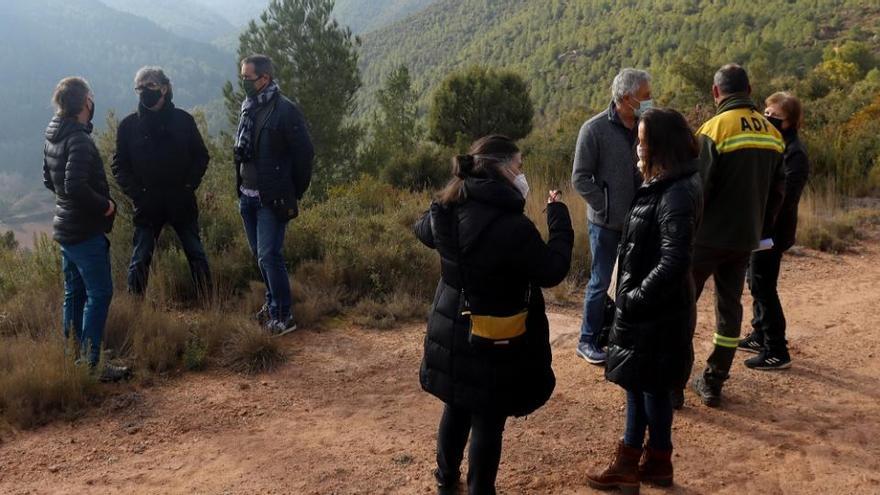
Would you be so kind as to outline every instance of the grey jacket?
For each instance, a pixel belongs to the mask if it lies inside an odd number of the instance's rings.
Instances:
[[[588,203],[588,219],[592,224],[621,232],[636,191],[642,182],[642,178],[636,167],[637,157],[635,148],[637,135],[635,128],[630,130],[621,121],[612,102],[607,109],[586,122],[580,130],[576,147],[572,176],[573,187]]]

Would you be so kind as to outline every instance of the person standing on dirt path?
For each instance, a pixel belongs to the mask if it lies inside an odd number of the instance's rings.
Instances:
[[[100,363],[101,346],[110,304],[113,295],[108,234],[112,228],[116,213],[116,204],[111,197],[102,160],[91,135],[95,106],[95,98],[87,81],[78,77],[67,77],[58,83],[51,99],[56,111],[45,132],[43,174],[45,187],[55,193],[56,205],[53,226],[53,239],[61,245],[61,259],[64,278],[63,329],[66,339],[72,331],[81,358],[95,371]],[[102,381],[116,381],[130,375],[129,369],[105,364],[99,375]]]
[[[256,316],[270,334],[280,336],[296,330],[289,279],[282,251],[286,229],[290,220],[298,216],[298,204],[310,185],[314,152],[305,119],[296,104],[283,95],[274,78],[273,60],[264,55],[251,55],[241,60],[241,83],[246,95],[241,107],[241,113],[233,150],[236,169],[236,189],[239,199],[239,207],[250,248],[257,261],[266,288],[264,305]]]
[[[506,418],[528,415],[546,403],[556,385],[551,363],[549,328],[541,288],[558,285],[569,272],[574,235],[567,207],[560,200],[558,191],[550,191],[546,206],[549,240],[545,243],[536,227],[523,212],[529,189],[523,170],[522,155],[513,140],[494,134],[475,141],[467,154],[454,158],[453,177],[413,228],[420,241],[440,254],[441,274],[428,322],[420,374],[421,388],[445,402],[437,439],[437,467],[435,474],[439,494],[458,494],[461,461],[470,435],[468,490],[471,495],[494,494]]]
[[[786,322],[777,289],[780,266],[784,252],[794,245],[796,238],[798,207],[802,192],[808,180],[810,167],[805,147],[798,137],[798,131],[803,121],[803,109],[798,97],[786,92],[777,92],[766,99],[764,115],[781,133],[785,142],[783,165],[785,176],[785,196],[780,212],[773,227],[767,234],[773,241],[773,246],[769,249],[754,252],[751,256],[748,279],[753,301],[753,330],[749,336],[739,342],[738,349],[759,354],[743,363],[751,369],[764,370],[787,369],[792,365],[786,339]]]
[[[666,486],[673,485],[672,447],[672,412],[671,391],[686,386],[693,363],[693,335],[696,318],[695,288],[691,272],[695,237],[702,212],[702,187],[696,163],[698,143],[684,116],[674,110],[651,109],[644,114],[639,124],[639,167],[646,181],[637,192],[623,230],[618,262],[616,316],[609,338],[606,379],[621,386],[627,393],[626,427],[614,459],[604,471],[588,475],[588,485],[598,489],[618,488],[636,494],[641,481]],[[646,429],[650,436],[645,444]]]
[[[698,299],[708,278],[713,276],[716,293],[716,331],[714,335],[714,348],[708,359],[706,369],[692,381],[692,387],[705,405],[717,408],[720,404],[722,387],[727,378],[739,342],[742,320],[741,297],[750,256],[774,225],[784,197],[785,179],[782,163],[784,144],[781,134],[757,109],[750,96],[751,88],[747,72],[739,65],[729,64],[719,68],[714,77],[712,92],[717,108],[716,116],[703,124],[697,133],[701,148],[699,166],[704,192],[704,210],[703,221],[697,235],[693,269]],[[679,390],[675,397],[676,407],[683,405],[683,394]]]
[[[581,128],[577,141],[571,181],[574,188],[587,202],[591,259],[590,279],[585,294],[580,338],[576,349],[577,355],[593,365],[605,363],[606,356],[598,341],[604,322],[606,295],[612,274],[623,224],[636,191],[642,180],[636,168],[637,159],[635,150],[637,122],[642,113],[651,107],[651,79],[647,72],[626,67],[612,81],[612,101],[606,110],[588,120]]]
[[[208,296],[211,278],[207,256],[200,235],[196,191],[207,169],[209,154],[195,120],[190,114],[174,106],[172,84],[162,68],[156,67],[143,67],[137,71],[134,79],[135,91],[139,98],[137,110],[123,119],[118,126],[115,152],[111,167],[115,179],[133,206],[133,247],[127,282],[129,293],[142,297],[146,290],[155,246],[165,225],[170,225],[176,233],[187,259],[196,293],[201,299]]]

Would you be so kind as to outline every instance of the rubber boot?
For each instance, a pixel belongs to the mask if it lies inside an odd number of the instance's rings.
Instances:
[[[668,487],[673,485],[673,467],[671,462],[672,450],[665,451],[655,450],[646,445],[644,455],[638,467],[639,476],[641,481],[664,487]]]
[[[599,490],[605,490],[618,489],[626,495],[639,495],[639,476],[638,467],[642,452],[642,448],[634,448],[626,446],[621,439],[618,445],[618,449],[615,458],[605,470],[597,474],[588,474],[587,479],[588,485]]]

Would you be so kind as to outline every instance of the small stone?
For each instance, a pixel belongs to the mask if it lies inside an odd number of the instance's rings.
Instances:
[[[246,390],[250,389],[250,384],[243,382],[241,383],[239,383],[239,389],[242,390]]]
[[[60,466],[56,465],[52,465],[48,467],[49,472],[53,473],[57,473],[60,469]]]

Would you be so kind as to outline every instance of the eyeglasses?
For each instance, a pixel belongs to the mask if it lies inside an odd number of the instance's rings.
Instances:
[[[247,81],[254,82],[260,79],[263,76],[256,76],[253,78],[252,79],[247,77],[248,76],[241,76],[240,78],[242,82]]]
[[[149,82],[138,86],[134,89],[136,93],[141,93],[146,90],[157,90],[161,88],[161,85],[157,83],[153,82]]]

